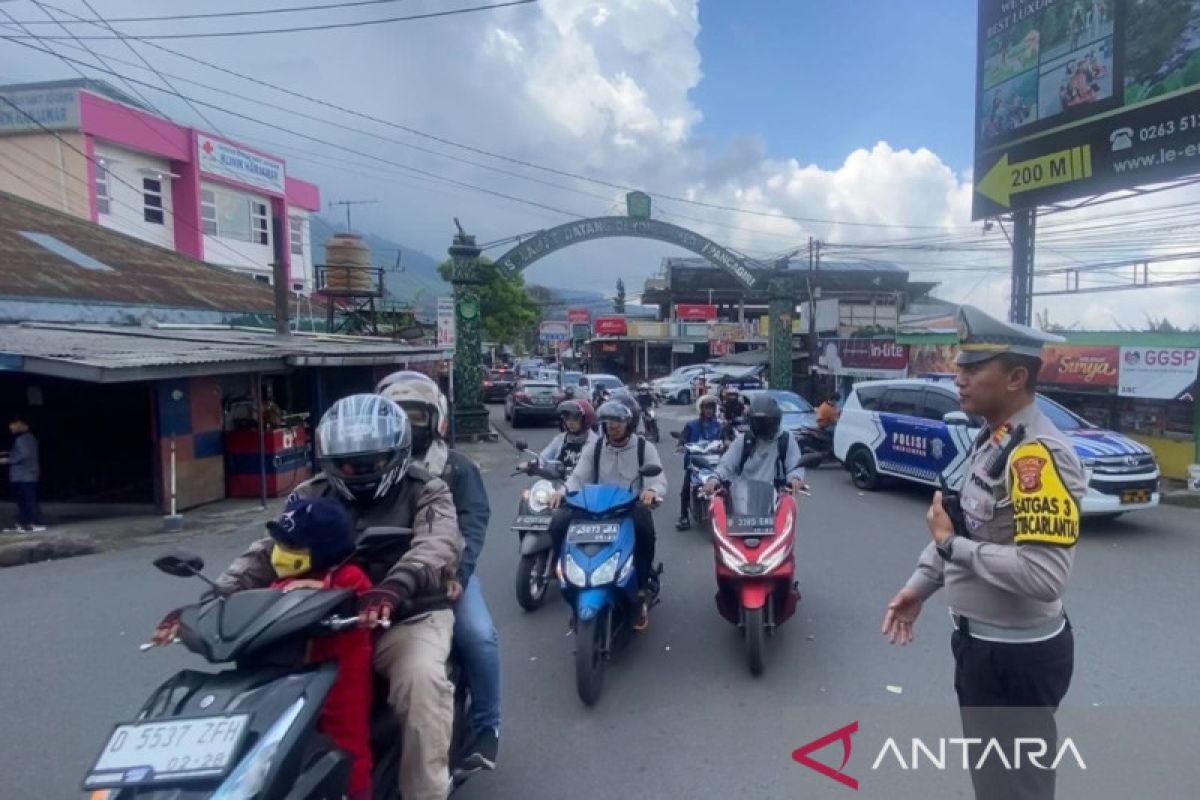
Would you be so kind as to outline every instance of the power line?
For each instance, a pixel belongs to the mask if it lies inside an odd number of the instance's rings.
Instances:
[[[106,20],[111,23],[138,23],[151,22],[269,15],[285,13],[296,13],[325,10],[338,10],[357,7],[392,4],[409,0],[353,0],[349,2],[331,3],[316,5],[236,11],[231,11],[191,14],[113,18]],[[90,8],[96,19],[78,19],[79,24],[87,23],[106,22],[103,18]],[[45,25],[50,23],[43,21],[23,21],[23,24],[34,25]]]
[[[237,37],[319,31],[364,27],[445,17],[535,3],[540,0],[506,0],[505,2],[397,17],[369,20],[361,20],[284,28],[164,34],[148,34],[134,37],[143,40],[191,39]],[[113,35],[85,35],[79,38],[89,40],[113,40],[121,38],[124,34]],[[71,38],[58,36],[37,37],[31,35],[23,38],[43,38],[53,40]]]

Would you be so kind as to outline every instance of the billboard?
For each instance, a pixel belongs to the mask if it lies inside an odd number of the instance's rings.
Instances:
[[[1121,347],[1119,396],[1159,399],[1187,399],[1197,379],[1198,366],[1200,362],[1200,350],[1188,348]]]
[[[625,316],[611,315],[597,316],[594,322],[594,331],[597,336],[625,336],[627,331]]]
[[[580,307],[568,308],[567,316],[570,323],[577,324],[586,324],[590,322],[591,317],[590,312],[587,308]]]
[[[1200,173],[1200,0],[979,0],[973,213],[975,219],[1089,195]]]
[[[679,321],[705,321],[716,320],[717,316],[717,306],[708,304],[690,304],[680,303],[675,306],[676,319]]]
[[[566,342],[570,340],[571,336],[571,329],[570,324],[566,321],[544,321],[540,323],[539,333],[541,342]]]
[[[1068,386],[1110,388],[1118,386],[1119,362],[1119,348],[1112,346],[1095,346],[1054,344],[1043,347],[1042,366],[1037,380],[1042,383]]]
[[[881,379],[905,377],[908,371],[909,359],[909,345],[887,340],[859,339],[828,339],[822,341],[819,363],[829,374]]]

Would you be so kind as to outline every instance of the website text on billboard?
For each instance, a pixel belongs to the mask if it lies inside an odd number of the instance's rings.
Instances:
[[[1177,178],[1196,171],[1193,160],[1200,154],[1200,0],[979,0],[973,218],[977,219],[1063,200]]]

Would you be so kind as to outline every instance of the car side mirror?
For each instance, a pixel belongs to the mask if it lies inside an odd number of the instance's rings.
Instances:
[[[198,555],[185,551],[175,551],[163,555],[153,561],[153,565],[162,572],[177,577],[187,578],[199,575],[205,566],[204,560]]]
[[[643,477],[655,477],[663,473],[663,468],[659,465],[645,465],[639,470],[639,474]]]
[[[953,426],[959,426],[968,427],[970,423],[968,415],[961,411],[953,411],[946,413],[943,417],[943,421],[946,425]]]

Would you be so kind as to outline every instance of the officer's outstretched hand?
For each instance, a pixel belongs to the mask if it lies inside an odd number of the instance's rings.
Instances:
[[[906,645],[914,639],[913,626],[922,609],[922,600],[916,592],[908,587],[903,587],[887,605],[883,622],[882,633],[889,638],[890,643]]]

